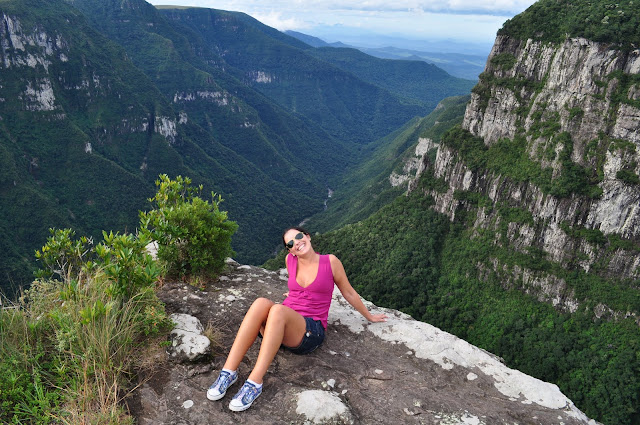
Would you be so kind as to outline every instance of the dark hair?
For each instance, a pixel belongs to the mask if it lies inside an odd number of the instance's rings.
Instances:
[[[289,231],[292,230],[296,230],[299,232],[301,232],[306,235],[310,235],[308,231],[305,229],[299,226],[293,226],[288,228],[287,228],[283,231],[281,239],[282,239],[283,243],[283,244],[286,248],[286,242],[284,239],[285,234]]]

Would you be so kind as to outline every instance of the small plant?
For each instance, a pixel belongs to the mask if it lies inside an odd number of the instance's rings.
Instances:
[[[630,184],[640,184],[640,179],[638,175],[632,169],[624,168],[616,172],[616,178]]]
[[[204,329],[203,334],[205,336],[209,339],[212,348],[211,355],[214,356],[218,353],[222,352],[224,347],[222,343],[223,335],[222,330],[221,332],[220,327],[211,322],[208,322]]]
[[[93,244],[93,239],[83,236],[76,240],[72,240],[76,232],[71,229],[54,229],[49,229],[51,234],[42,248],[35,253],[36,258],[42,262],[45,268],[36,271],[36,276],[40,278],[55,278],[58,280],[67,281],[78,275],[87,258]]]
[[[149,239],[143,235],[123,234],[103,232],[103,241],[94,247],[92,239],[84,236],[74,240],[75,232],[71,229],[50,229],[51,235],[44,246],[36,252],[36,256],[42,263],[44,267],[36,272],[36,276],[43,281],[54,279],[66,283],[61,293],[61,297],[72,297],[77,288],[77,283],[83,276],[90,275],[100,268],[112,284],[107,290],[110,294],[120,296],[127,299],[139,289],[153,285],[160,275],[161,269],[145,249]]]
[[[569,110],[569,119],[570,121],[574,119],[575,118],[581,119],[584,115],[584,111],[582,108],[578,107],[574,107]]]
[[[222,201],[221,197],[211,193],[211,203],[199,197],[202,185],[195,188],[191,186],[191,178],[179,176],[174,180],[163,174],[156,182],[158,190],[155,196],[149,200],[156,207],[152,211],[140,213],[141,227],[142,233],[158,243],[158,258],[163,264],[168,276],[188,278],[216,276],[224,267],[226,258],[233,255],[231,247],[231,238],[237,229],[237,223],[227,220],[227,212],[219,210],[219,205]]]
[[[136,290],[153,285],[157,280],[161,271],[158,265],[146,251],[145,248],[150,241],[143,235],[136,236],[131,234],[117,234],[103,232],[103,242],[96,246],[95,250],[99,263],[107,277],[113,281],[111,291],[128,299]]]

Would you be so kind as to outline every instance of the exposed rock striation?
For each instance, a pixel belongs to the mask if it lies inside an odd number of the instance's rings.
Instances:
[[[215,402],[206,399],[206,390],[215,379],[223,363],[244,313],[254,299],[261,296],[280,301],[286,288],[285,275],[230,262],[229,272],[207,291],[201,291],[184,284],[166,283],[159,293],[169,312],[195,316],[204,324],[211,324],[220,332],[220,343],[213,358],[200,363],[186,364],[164,361],[147,377],[128,403],[139,424],[279,423],[385,424],[389,423],[442,424],[596,424],[582,413],[552,384],[546,383],[507,367],[496,357],[426,323],[418,322],[399,312],[368,305],[373,311],[385,311],[390,318],[386,323],[370,324],[348,305],[339,293],[335,292],[329,316],[329,326],[325,343],[311,355],[299,356],[280,350],[266,377],[263,393],[248,411],[236,414],[227,409],[228,402],[240,385],[233,386],[223,400]],[[240,379],[246,379],[259,351],[257,342],[250,350],[239,369]]]
[[[406,159],[403,166],[402,173],[393,172],[389,177],[389,182],[393,188],[394,187],[405,185],[420,175],[423,170],[422,165],[423,164],[422,160],[429,151],[437,148],[437,144],[435,144],[431,138],[419,138],[413,155]]]

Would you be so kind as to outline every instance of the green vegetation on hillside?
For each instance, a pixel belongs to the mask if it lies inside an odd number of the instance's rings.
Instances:
[[[119,1],[73,0],[72,4],[84,13],[94,27],[123,47],[133,63],[151,79],[167,102],[171,103],[176,119],[182,114],[188,121],[177,129],[184,131],[182,141],[173,145],[186,169],[176,170],[156,170],[155,175],[165,172],[170,175],[188,174],[199,184],[224,196],[226,206],[241,226],[234,239],[234,247],[241,262],[262,262],[268,255],[260,246],[250,242],[255,238],[277,241],[280,232],[274,230],[299,220],[321,209],[327,175],[337,175],[355,159],[354,150],[348,147],[349,141],[334,140],[316,124],[292,114],[243,82],[241,73],[226,62],[216,49],[196,31],[166,19],[165,15],[151,5],[141,0],[133,0],[122,7]],[[266,39],[290,38],[276,30],[265,26]],[[289,196],[294,196],[304,202],[300,209],[287,209]],[[192,13],[208,15],[210,9],[193,9]],[[246,41],[250,46],[254,41],[249,37]]]
[[[640,4],[633,0],[605,0],[593,1],[571,0],[539,0],[522,13],[506,21],[498,32],[498,35],[509,36],[523,40],[530,39],[559,43],[570,37],[580,37],[599,42],[612,43],[622,49],[629,50],[637,49],[640,44]]]
[[[407,160],[415,159],[415,149],[419,139],[430,139],[437,145],[444,134],[452,127],[461,123],[469,96],[459,96],[444,99],[434,111],[424,118],[412,120],[401,128],[376,142],[371,151],[366,153],[368,159],[361,165],[352,171],[340,182],[331,199],[328,200],[326,209],[310,218],[306,225],[310,230],[322,232],[337,228],[366,218],[407,190],[407,183],[394,187],[390,186],[389,177],[392,173],[405,174],[404,167]],[[436,149],[428,153],[433,162]],[[415,169],[410,175],[415,175]]]
[[[410,60],[379,59],[355,49],[324,47],[307,50],[308,53],[322,60],[337,66],[342,69],[353,74],[366,81],[410,99],[419,100],[431,108],[435,107],[443,98],[455,95],[467,95],[476,82],[452,77],[443,70],[432,64],[420,61]]]
[[[10,295],[33,280],[33,252],[45,242],[48,227],[70,227],[97,240],[105,227],[119,232],[136,227],[138,213],[153,193],[153,181],[158,174],[189,175],[207,190],[222,194],[237,220],[245,225],[234,240],[241,261],[262,262],[269,254],[261,246],[246,242],[254,238],[277,240],[280,228],[322,209],[325,186],[319,180],[326,170],[337,173],[354,159],[342,143],[333,141],[314,124],[301,120],[195,55],[193,46],[144,1],[134,1],[121,8],[121,2],[78,0],[70,3],[83,9],[84,14],[62,1],[12,0],[2,2],[1,9],[15,24],[16,37],[34,41],[32,31],[46,39],[47,47],[25,41],[25,51],[11,47],[4,50],[9,65],[1,69],[0,136],[0,246],[5,254],[0,260],[0,291]],[[143,45],[137,52],[118,45],[90,25],[86,15],[106,24],[135,46]],[[221,96],[231,103],[227,108],[204,98],[176,105],[172,104],[174,94],[202,92]],[[53,97],[52,111],[33,93],[42,91]],[[25,55],[44,60],[47,66],[27,66]],[[165,137],[159,133],[160,126],[175,124],[174,135]],[[291,195],[304,202],[298,209],[287,208]],[[3,32],[7,46],[13,45],[7,32]],[[139,68],[149,72],[149,78]]]
[[[571,196],[575,194],[596,198],[602,194],[602,189],[597,185],[600,181],[600,177],[596,170],[590,170],[572,161],[571,156],[573,145],[570,134],[565,132],[553,136],[554,142],[563,146],[558,157],[563,168],[559,176],[552,178],[553,171],[551,167],[543,168],[540,163],[530,158],[527,149],[527,139],[523,136],[517,135],[513,140],[505,138],[490,146],[486,146],[482,138],[474,136],[468,131],[456,126],[441,139],[443,144],[455,150],[462,158],[466,166],[473,170],[486,169],[519,182],[531,182],[541,189],[544,193],[561,198]]]
[[[10,294],[31,281],[34,266],[31,253],[45,242],[48,227],[71,227],[98,240],[104,227],[122,232],[135,227],[138,213],[152,193],[156,175],[190,175],[194,183],[223,196],[226,206],[240,226],[233,243],[239,261],[258,264],[270,256],[264,245],[276,245],[280,229],[321,211],[327,187],[334,187],[364,156],[370,144],[415,116],[425,114],[431,107],[376,85],[306,53],[308,46],[243,14],[197,8],[156,8],[142,0],[4,0],[0,9],[14,23],[2,35],[6,46],[0,88],[0,170],[1,246],[6,254],[0,261],[0,288]],[[283,83],[271,93],[254,72],[280,73]],[[289,208],[292,198],[299,202],[298,208]],[[257,239],[271,242],[254,244]]]
[[[3,169],[0,179],[0,227],[3,231],[0,245],[7,247],[0,261],[0,289],[11,294],[20,286],[32,282],[34,269],[33,252],[46,241],[48,227],[73,227],[84,234],[98,239],[104,227],[121,231],[135,224],[138,211],[152,192],[140,167],[143,155],[165,157],[150,163],[152,167],[178,163],[161,137],[150,137],[146,132],[126,131],[114,137],[122,125],[143,126],[142,117],[166,111],[166,106],[147,78],[127,61],[123,50],[90,28],[80,13],[61,2],[42,2],[27,0],[2,2],[2,11],[19,22],[23,31],[38,31],[49,34],[63,34],[65,60],[53,61],[47,66],[19,66],[24,52],[14,48],[6,50],[7,59],[13,65],[2,68],[0,115],[4,118],[0,124],[0,163]],[[24,96],[29,90],[46,92],[49,83],[55,100],[50,111],[35,98]],[[46,53],[35,45],[28,45],[29,53],[38,58]],[[31,36],[27,32],[16,37]]]
[[[473,83],[452,77],[433,66],[420,62],[386,61],[369,56],[353,49],[329,49],[324,53],[316,51],[300,41],[275,30],[242,13],[200,9],[180,10],[163,9],[162,14],[192,40],[197,36],[207,42],[201,47],[211,52],[224,52],[224,62],[235,71],[237,77],[290,111],[316,123],[337,140],[368,144],[393,131],[415,116],[427,115],[443,97],[468,93]],[[332,55],[341,53],[342,60],[333,60]],[[420,96],[407,96],[412,92]]]

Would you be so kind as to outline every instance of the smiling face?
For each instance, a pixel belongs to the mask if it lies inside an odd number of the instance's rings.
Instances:
[[[298,256],[302,255],[312,249],[309,235],[302,232],[296,229],[289,229],[284,235],[285,246],[288,244],[287,248],[290,254]],[[289,247],[293,241],[293,244],[290,249]]]

